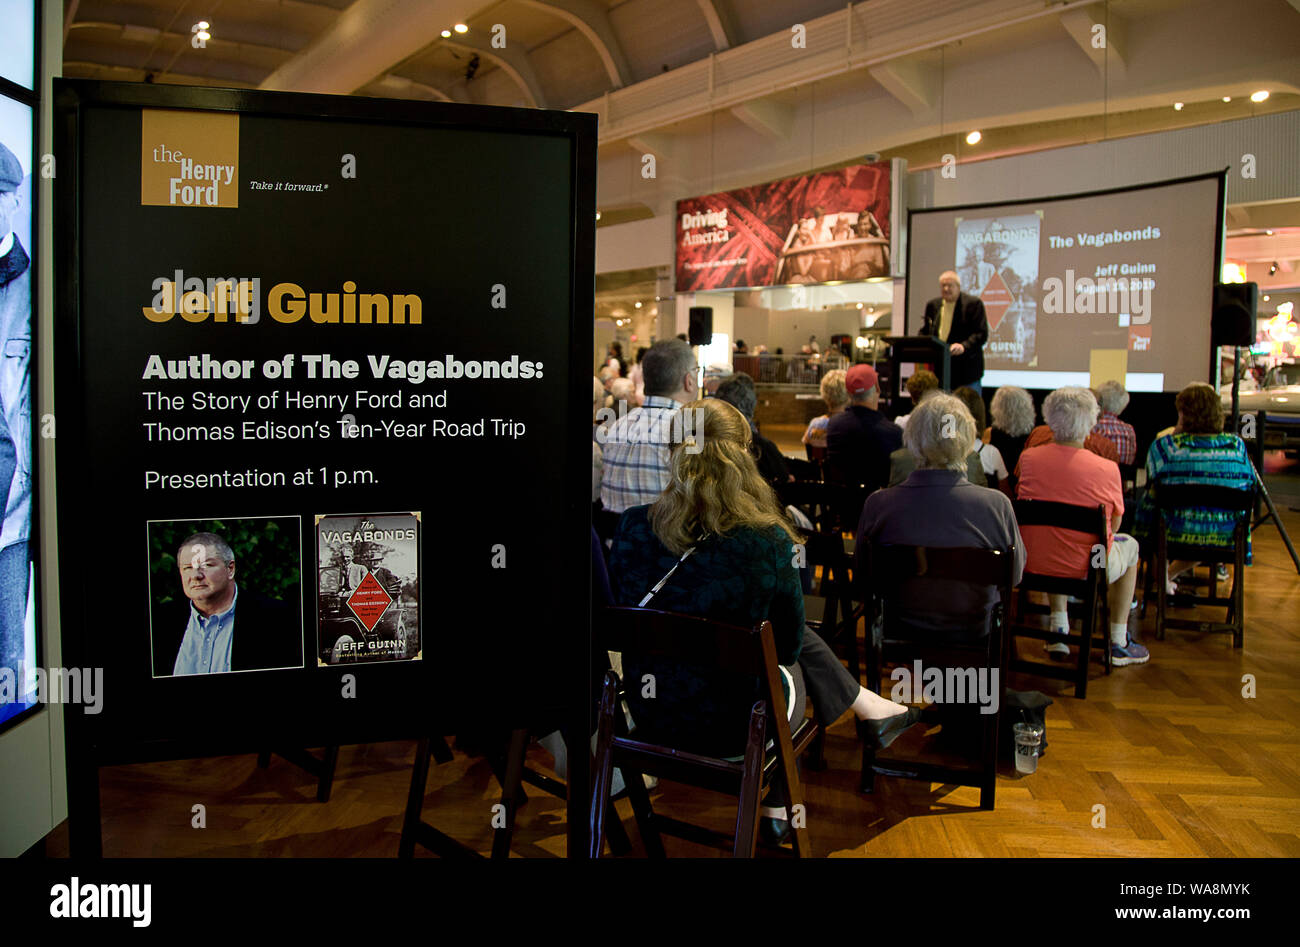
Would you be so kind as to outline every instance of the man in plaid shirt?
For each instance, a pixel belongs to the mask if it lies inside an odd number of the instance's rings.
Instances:
[[[1108,381],[1101,384],[1095,393],[1102,412],[1091,433],[1108,438],[1115,445],[1120,463],[1128,465],[1135,463],[1136,447],[1135,427],[1117,418],[1129,404],[1130,395],[1118,381]]]
[[[695,401],[699,396],[696,359],[689,345],[679,339],[659,341],[647,351],[642,362],[645,395],[643,405],[623,414],[624,408],[614,405],[619,416],[598,437],[605,457],[600,498],[605,511],[620,513],[631,507],[653,503],[670,482],[669,460],[673,419],[682,405]]]

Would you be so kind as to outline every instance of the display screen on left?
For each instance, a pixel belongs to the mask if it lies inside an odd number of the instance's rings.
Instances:
[[[33,108],[0,96],[0,325],[3,359],[0,363],[0,496],[4,497],[3,525],[0,529],[0,730],[36,708],[38,654],[35,634],[34,576],[29,548],[32,488],[31,340],[32,312],[32,208]]]
[[[0,0],[0,76],[28,90],[34,90],[35,72],[35,0]]]

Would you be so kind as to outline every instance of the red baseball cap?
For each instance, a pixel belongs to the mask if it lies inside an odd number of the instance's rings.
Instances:
[[[854,394],[868,391],[876,386],[878,382],[878,375],[875,369],[867,364],[857,364],[847,370],[845,378],[845,387],[849,394]]]

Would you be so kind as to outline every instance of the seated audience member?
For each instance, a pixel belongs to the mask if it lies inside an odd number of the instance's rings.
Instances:
[[[857,364],[846,371],[845,384],[850,401],[847,407],[832,418],[827,427],[827,481],[852,485],[865,484],[870,491],[889,484],[890,455],[902,445],[902,431],[880,413],[878,379],[875,369],[865,364]]]
[[[642,346],[637,349],[635,356],[636,362],[630,370],[628,376],[633,381],[636,398],[636,403],[640,406],[644,397],[644,376],[642,366],[642,361],[649,347]]]
[[[820,392],[827,409],[826,413],[815,418],[810,422],[802,438],[803,443],[813,448],[825,449],[827,428],[830,419],[844,409],[849,400],[845,385],[845,370],[832,370],[825,374],[820,383]]]
[[[643,405],[632,409],[622,416],[615,414],[603,436],[604,469],[601,492],[603,508],[613,514],[655,500],[667,484],[671,426],[680,406],[697,398],[695,357],[689,345],[679,339],[657,342],[647,353],[644,360],[646,395]]]
[[[974,452],[989,486],[998,487],[1008,482],[1008,473],[1004,461],[998,448],[977,438]],[[975,422],[977,431],[983,431],[985,426],[985,408],[981,393],[967,385],[954,390],[953,395],[963,402],[971,414]]]
[[[592,505],[599,504],[601,497],[600,492],[603,473],[603,453],[596,434],[599,427],[597,415],[604,405],[605,393],[603,386],[598,378],[593,377],[593,445],[592,468]]]
[[[916,468],[916,458],[907,447],[902,447],[890,454],[890,470],[888,486],[895,487],[905,482]],[[967,480],[974,485],[985,487],[989,485],[978,454],[973,450],[967,457],[964,470]],[[906,434],[904,430],[904,442],[906,442]]]
[[[852,708],[864,737],[882,748],[918,718],[918,713],[866,690],[848,673],[828,646],[804,625],[803,595],[794,561],[798,535],[783,514],[772,489],[759,475],[750,450],[751,429],[741,413],[720,399],[706,399],[682,408],[697,413],[693,423],[680,426],[695,433],[671,448],[671,481],[657,502],[624,512],[609,559],[616,602],[695,615],[749,628],[766,619],[772,623],[778,660],[787,670],[784,683],[793,726],[802,716],[804,684],[820,720],[828,724]],[[699,671],[660,660],[624,655],[625,678],[636,683],[648,672],[656,677],[655,699],[642,699],[640,687],[628,687],[627,696],[638,731],[648,740],[669,743],[689,751],[717,755],[743,753],[748,717],[756,696],[756,680],[705,679]]]
[[[928,393],[940,391],[939,380],[933,372],[925,369],[918,369],[907,379],[904,385],[910,399],[911,410],[915,410]],[[895,418],[895,423],[901,428],[905,429],[910,417],[910,413]]]
[[[1136,436],[1134,427],[1118,418],[1128,405],[1130,397],[1123,385],[1116,381],[1108,381],[1101,384],[1095,393],[1101,410],[1101,414],[1092,432],[1108,439],[1115,445],[1119,464],[1134,464],[1136,455]]]
[[[1090,507],[1105,506],[1107,524],[1107,573],[1112,665],[1119,666],[1147,663],[1149,651],[1132,637],[1127,625],[1135,588],[1139,554],[1137,540],[1116,531],[1123,516],[1124,502],[1118,464],[1085,449],[1085,440],[1097,420],[1098,405],[1087,388],[1064,387],[1049,394],[1042,409],[1053,436],[1053,442],[1023,450],[1019,463],[1018,495],[1021,499],[1054,501]],[[1022,531],[1028,554],[1028,570],[1041,575],[1084,578],[1094,549],[1082,534],[1054,527],[1026,526]],[[1050,630],[1063,634],[1068,632],[1067,601],[1064,595],[1050,595]],[[1065,642],[1052,642],[1045,646],[1053,656],[1069,654]]]
[[[1173,485],[1198,484],[1248,490],[1255,485],[1254,469],[1243,440],[1234,434],[1223,432],[1224,414],[1219,396],[1209,384],[1197,383],[1186,387],[1177,396],[1178,423],[1171,434],[1158,438],[1149,449],[1146,462],[1148,481],[1158,491],[1157,481]],[[1167,535],[1171,543],[1230,548],[1237,517],[1228,511],[1188,509],[1171,513],[1167,521]],[[1152,495],[1149,491],[1138,508],[1136,531],[1144,540],[1154,543],[1157,513]],[[1166,580],[1172,593],[1173,580],[1194,566],[1194,561],[1170,561]],[[1248,538],[1247,563],[1251,558]]]
[[[623,355],[621,343],[617,341],[614,341],[609,344],[607,353],[608,357],[607,366],[615,368],[617,373],[617,377],[626,377],[627,373],[627,366]]]
[[[616,368],[606,365],[601,368],[598,376],[606,392],[605,402],[605,406],[611,406],[613,402],[610,392],[610,388],[614,380],[619,377]]]
[[[1084,448],[1102,458],[1119,464],[1119,455],[1115,445],[1109,438],[1089,431],[1083,441]],[[1045,423],[1034,428],[1030,433],[1024,444],[1024,451],[1043,445],[1052,443],[1054,438],[1052,430],[1049,424]],[[1083,389],[1091,395],[1090,389]],[[1093,395],[1093,404],[1097,399]]]
[[[635,396],[635,383],[629,378],[617,378],[610,384],[610,394],[613,401],[612,406],[616,413],[622,413],[640,405]]]
[[[977,426],[961,400],[939,392],[924,399],[913,412],[903,438],[917,468],[899,486],[870,495],[865,502],[858,529],[856,555],[863,567],[871,543],[995,549],[1014,549],[1013,584],[1021,580],[1026,556],[1010,499],[1000,492],[976,487],[964,475],[976,438]],[[947,607],[937,613],[930,603],[939,598],[934,584],[930,583],[911,602],[904,591],[902,604],[907,608],[907,625],[922,633],[965,637],[970,625],[952,626],[953,614],[987,614],[997,599],[993,589],[979,596],[972,587],[957,582],[943,599]]]
[[[747,373],[739,372],[723,380],[718,387],[715,397],[726,402],[739,410],[750,426],[752,439],[751,448],[756,460],[759,472],[768,482],[792,482],[795,478],[790,474],[784,458],[779,449],[773,442],[759,434],[753,418],[757,403],[757,395],[753,380]]]
[[[746,344],[743,340],[737,339],[735,343],[734,354],[748,354],[748,348]]]
[[[1013,386],[1000,386],[994,394],[990,406],[991,424],[985,440],[1000,451],[1006,470],[1014,472],[1028,436],[1034,428],[1035,410],[1032,398],[1025,389]]]

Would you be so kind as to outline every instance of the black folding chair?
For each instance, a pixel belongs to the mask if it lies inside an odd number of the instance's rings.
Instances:
[[[1256,503],[1255,488],[1243,490],[1220,486],[1193,484],[1171,484],[1158,482],[1153,485],[1153,496],[1157,511],[1155,573],[1154,580],[1157,585],[1157,639],[1164,640],[1166,628],[1211,632],[1231,632],[1234,648],[1242,648],[1244,636],[1244,577],[1250,518]],[[1168,617],[1168,593],[1164,578],[1167,574],[1167,565],[1173,558],[1211,564],[1208,595],[1190,597],[1193,605],[1226,606],[1226,620],[1220,622]],[[1221,510],[1237,516],[1231,547],[1169,542],[1166,515],[1182,510]],[[1219,596],[1215,571],[1219,563],[1233,565],[1232,584],[1228,597]]]
[[[1082,624],[1080,632],[1061,635],[1047,629],[1011,622],[1008,633],[1011,670],[1073,682],[1077,699],[1085,699],[1093,644],[1101,649],[1103,664],[1107,675],[1111,670],[1111,653],[1106,625],[1098,622],[1107,612],[1107,574],[1105,556],[1089,555],[1086,575],[1081,578],[1065,578],[1034,573],[1027,568],[1019,585],[1018,616],[1046,613],[1047,608],[1029,603],[1027,593],[1032,591],[1076,597],[1082,601]],[[1105,506],[1090,507],[1043,500],[1016,500],[1014,504],[1018,526],[1050,526],[1081,533],[1093,548],[1106,549],[1108,525]],[[1051,643],[1063,642],[1078,647],[1077,659],[1073,667],[1052,665],[1045,662],[1024,660],[1018,657],[1016,638],[1028,638]],[[1100,630],[1101,640],[1094,640]]]
[[[860,788],[863,793],[873,792],[876,773],[980,788],[980,809],[993,809],[995,804],[999,723],[1005,696],[1006,613],[1010,603],[1014,563],[1014,549],[998,550],[873,544],[868,552],[872,623],[868,636],[867,670],[870,688],[879,693],[882,666],[920,660],[922,668],[936,668],[962,692],[960,699],[945,685],[945,700],[967,704],[979,720],[979,750],[969,764],[955,767],[916,760],[886,759],[864,742]],[[970,587],[973,602],[989,590],[996,590],[998,600],[987,613],[982,605],[973,613],[946,612],[953,596],[953,582]],[[966,700],[981,674],[988,675],[989,693],[996,702],[993,713],[984,713],[977,700]],[[927,619],[945,618],[943,633],[909,625],[917,600],[926,602]],[[913,681],[913,689],[921,689],[922,681]]]
[[[614,766],[621,769],[642,838],[651,857],[665,857],[660,832],[730,849],[735,857],[754,856],[761,799],[770,786],[781,785],[790,814],[794,855],[804,857],[810,853],[803,815],[803,797],[795,760],[811,743],[820,728],[810,719],[798,721],[792,734],[781,684],[770,621],[750,629],[664,611],[638,608],[609,608],[594,617],[600,647],[627,655],[663,658],[709,672],[757,677],[760,697],[751,710],[743,760],[737,761],[707,756],[641,740],[625,732],[625,719],[618,700],[619,678],[612,670],[606,673],[598,718],[596,762],[589,855],[597,859],[602,853]],[[642,778],[643,772],[665,779],[739,796],[734,833],[730,836],[655,813]]]

